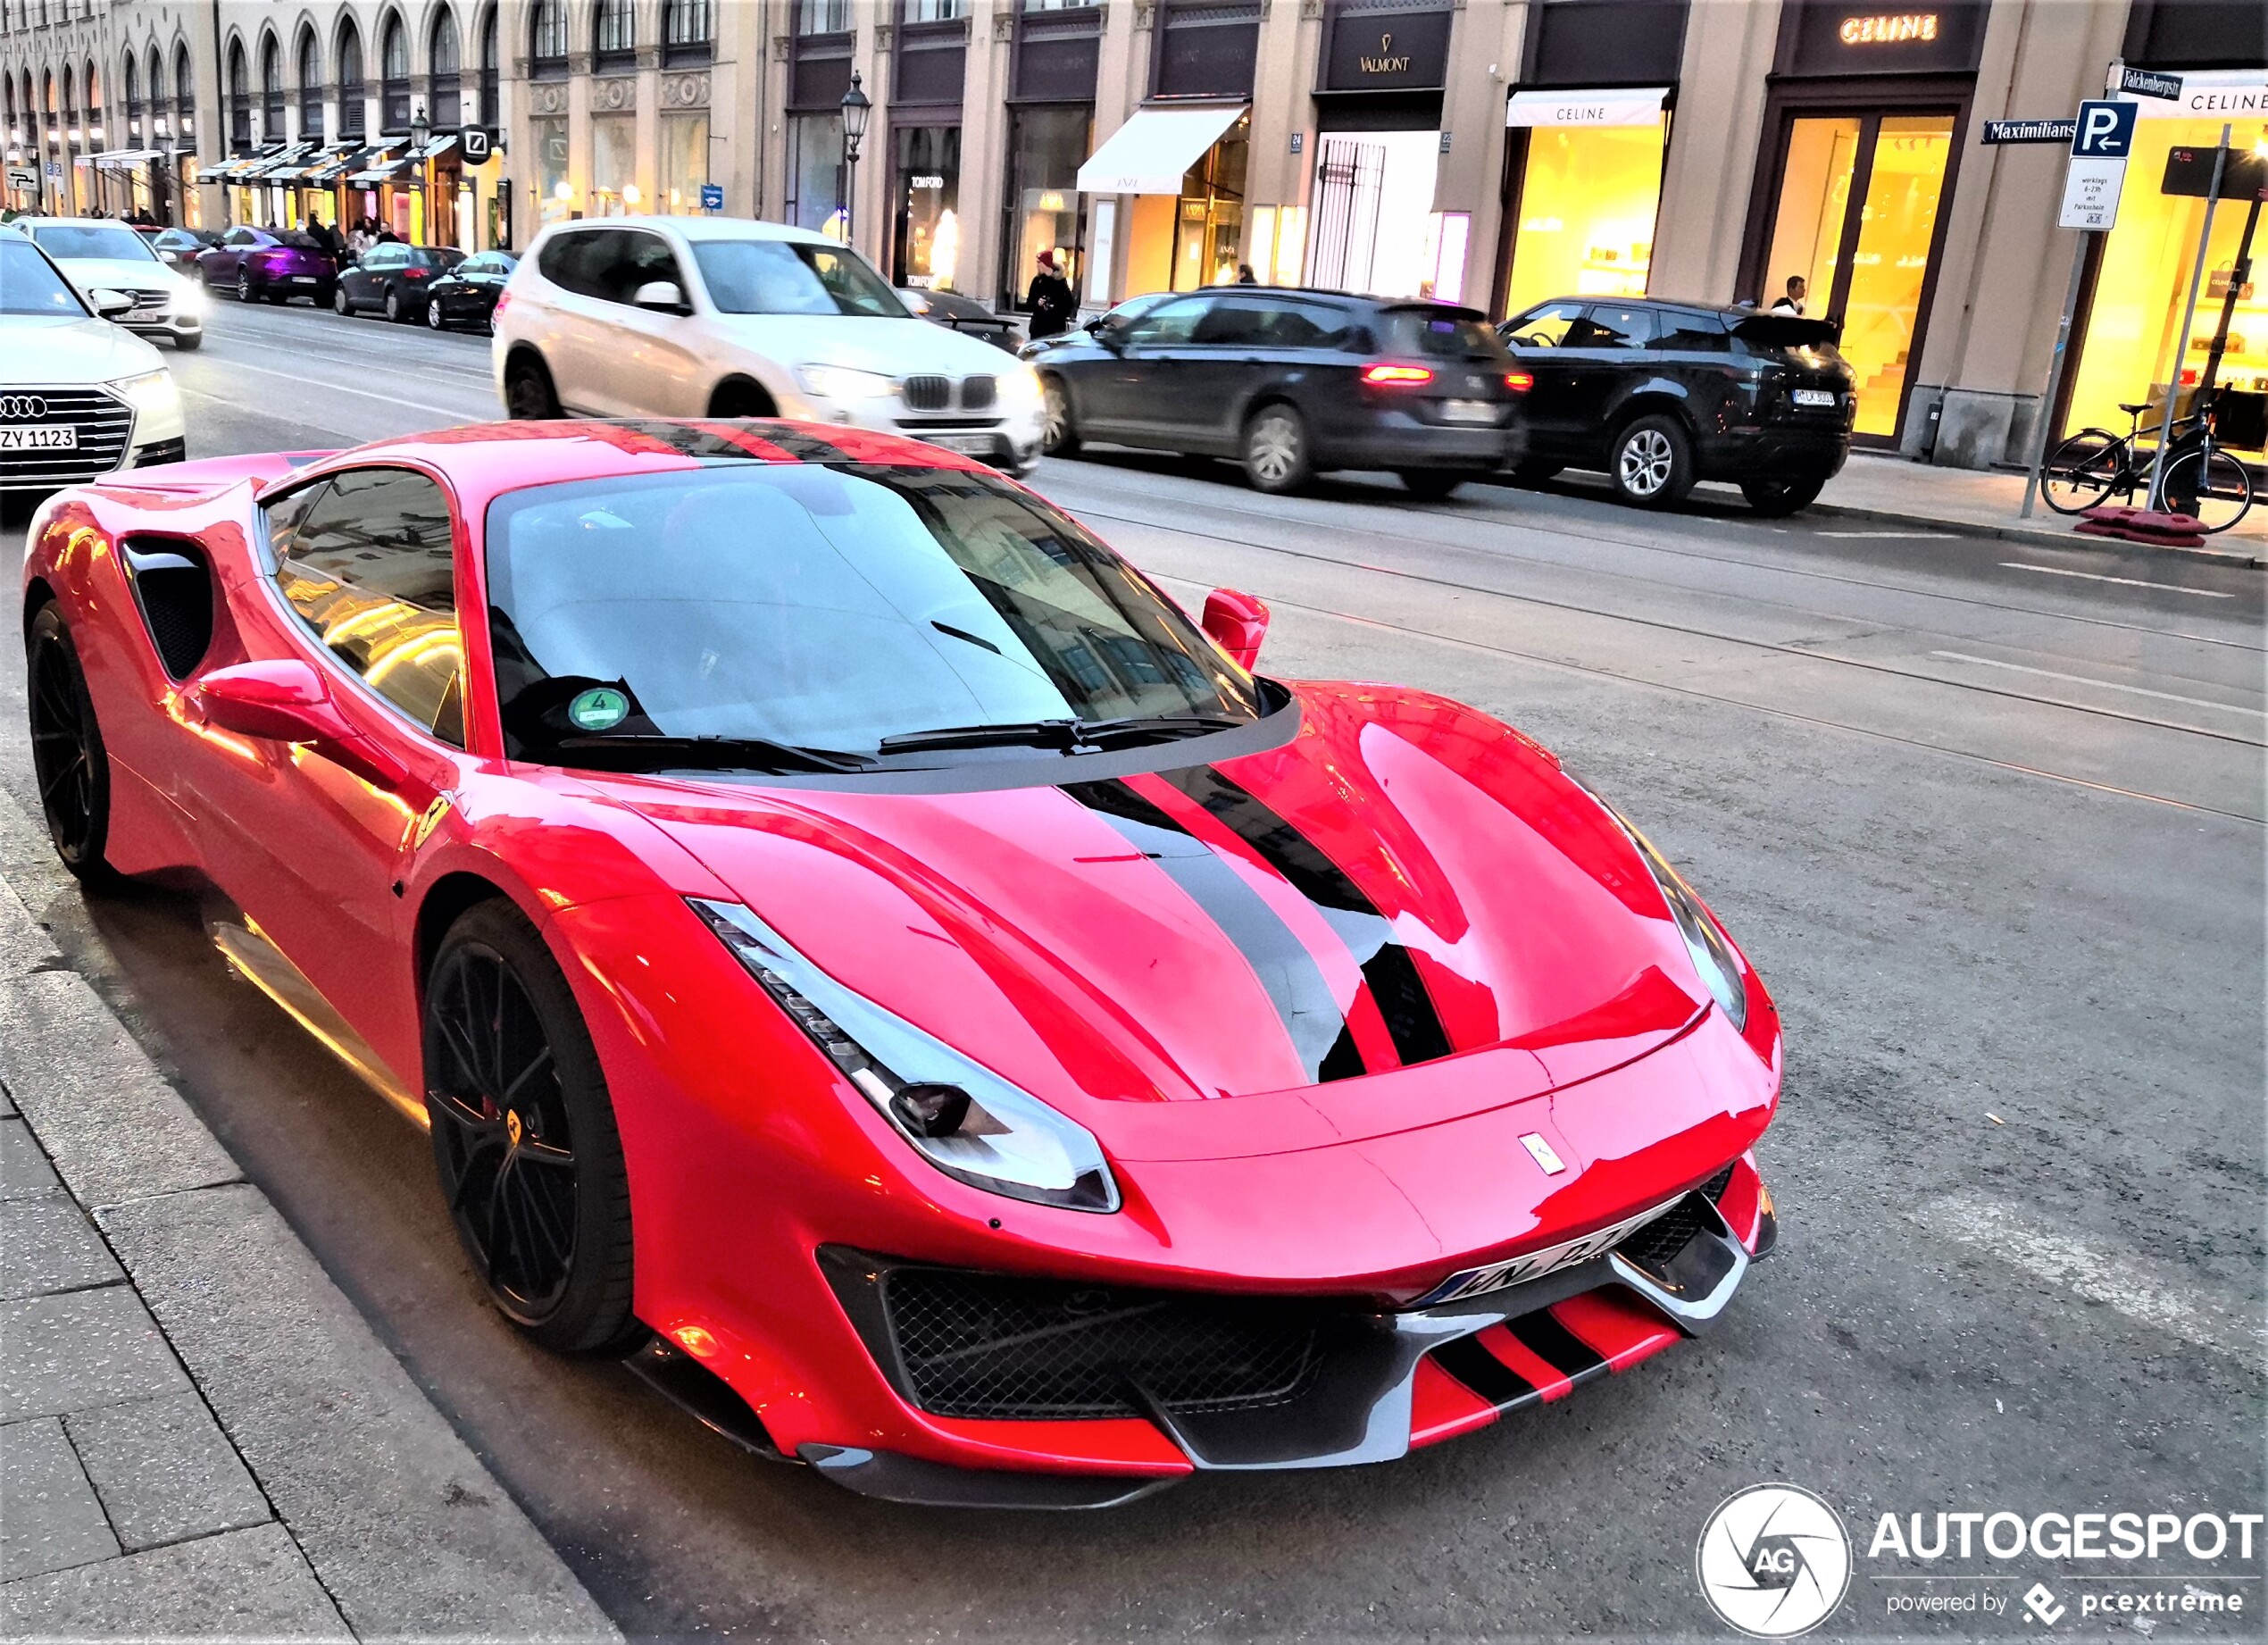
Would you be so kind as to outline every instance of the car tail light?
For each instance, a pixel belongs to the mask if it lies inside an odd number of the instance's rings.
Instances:
[[[428,277],[428,271],[421,268],[412,267],[403,270],[403,278],[409,280],[422,280]]]
[[[1429,367],[1384,363],[1374,363],[1363,368],[1359,378],[1363,383],[1374,386],[1418,386],[1433,381],[1435,372]]]
[[[1525,393],[1532,388],[1534,380],[1533,374],[1523,371],[1516,371],[1505,373],[1504,381],[1506,389],[1514,394]]]
[[[492,320],[500,321],[504,315],[510,299],[508,289],[498,292],[492,308]]]

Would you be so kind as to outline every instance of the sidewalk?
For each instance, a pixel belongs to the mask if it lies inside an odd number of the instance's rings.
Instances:
[[[2210,539],[2205,549],[2157,549],[2074,533],[2070,521],[2037,503],[2031,520],[2018,518],[2026,480],[2022,473],[1939,467],[1890,455],[1855,453],[1809,512],[1892,525],[1959,526],[2044,547],[2139,553],[2172,553],[2255,567],[2268,565],[2268,497],[2258,500],[2247,518],[2233,530]]]
[[[0,1640],[213,1636],[321,1640],[449,1636],[619,1641],[619,1633],[528,1521],[82,978],[67,968],[32,911],[77,894],[37,830],[0,794]]]

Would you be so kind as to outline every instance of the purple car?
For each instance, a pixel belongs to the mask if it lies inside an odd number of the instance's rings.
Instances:
[[[218,244],[196,255],[196,266],[207,289],[233,291],[240,300],[249,301],[256,296],[279,305],[304,296],[321,306],[330,304],[338,272],[330,254],[307,234],[291,230],[264,230],[238,226],[227,231]]]

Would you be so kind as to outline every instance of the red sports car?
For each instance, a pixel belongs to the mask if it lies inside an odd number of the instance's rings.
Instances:
[[[214,934],[236,965],[430,1131],[446,1203],[498,1308],[551,1349],[617,1353],[713,1427],[863,1492],[930,1503],[1098,1507],[1199,1471],[1335,1465],[1395,1458],[1642,1359],[1717,1318],[1776,1226],[1750,1151],[1778,1101],[1779,1020],[1761,981],[1673,867],[1541,747],[1483,714],[1410,689],[1255,674],[1265,607],[1216,592],[1199,623],[1062,511],[979,464],[896,438],[786,422],[467,427],[358,448],[184,463],[61,494],[33,522],[23,605],[38,774],[56,848],[78,874],[202,876],[242,913]]]

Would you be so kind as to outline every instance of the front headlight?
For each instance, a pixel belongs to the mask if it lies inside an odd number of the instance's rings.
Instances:
[[[1608,808],[1635,844],[1663,894],[1687,949],[1705,986],[1737,1031],[1745,1030],[1747,1003],[1740,964],[1726,937],[1684,878],[1633,825]]]
[[[1017,408],[1030,409],[1039,407],[1044,397],[1043,388],[1038,373],[1030,364],[1021,364],[1000,380],[1003,401]]]
[[[846,1077],[930,1165],[958,1181],[1021,1201],[1104,1214],[1119,1209],[1120,1194],[1096,1139],[1084,1128],[921,1029],[831,979],[743,905],[689,898],[689,904],[757,981]]]
[[[796,368],[796,376],[805,390],[822,400],[858,400],[881,397],[896,393],[896,384],[888,375],[858,369],[821,364],[803,364]]]
[[[174,409],[178,405],[178,391],[169,371],[162,370],[116,380],[108,385],[139,413],[153,415]]]
[[[179,314],[204,317],[209,311],[208,298],[201,288],[186,281],[176,282],[171,297],[173,311]]]

